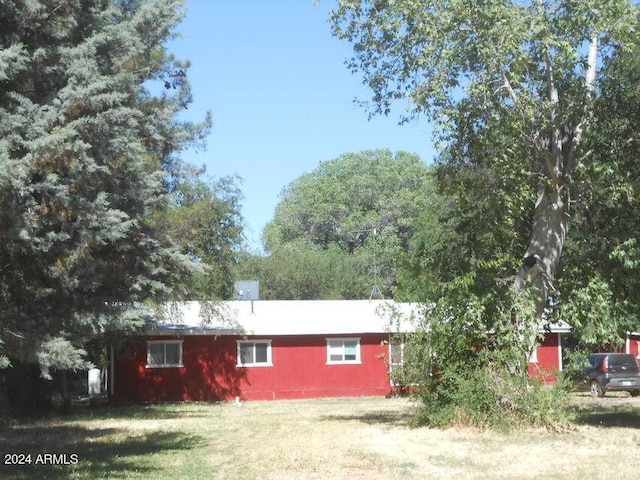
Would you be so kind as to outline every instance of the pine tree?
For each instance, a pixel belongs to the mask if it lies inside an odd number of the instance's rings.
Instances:
[[[13,0],[0,3],[0,339],[3,343],[4,361],[38,362],[46,378],[51,368],[72,369],[86,365],[84,346],[90,339],[139,327],[145,320],[143,305],[179,296],[174,286],[196,267],[172,242],[158,219],[167,206],[172,172],[177,170],[180,150],[203,139],[210,125],[209,117],[199,124],[179,122],[176,115],[192,101],[186,75],[188,65],[168,54],[165,44],[184,14],[182,0]]]

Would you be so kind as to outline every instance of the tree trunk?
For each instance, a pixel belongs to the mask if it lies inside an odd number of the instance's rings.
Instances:
[[[523,258],[523,264],[516,277],[515,286],[520,292],[523,288],[526,281],[532,284],[539,293],[536,309],[537,315],[541,316],[550,294],[555,290],[554,283],[568,229],[568,215],[566,209],[566,205],[561,193],[562,187],[545,187],[537,200],[532,226],[532,230],[527,250]]]
[[[68,384],[68,374],[67,370],[63,370],[62,375],[62,383],[61,400],[62,402],[61,407],[63,413],[69,413],[71,406],[71,397],[69,393]]]
[[[536,205],[528,247],[523,258],[522,266],[516,276],[514,286],[517,294],[525,293],[528,284],[534,288],[534,315],[528,314],[526,307],[515,313],[515,328],[518,333],[528,360],[536,347],[537,331],[538,326],[543,320],[549,297],[556,291],[554,285],[569,224],[568,204],[563,197],[568,197],[569,186],[564,181],[573,174],[577,165],[577,148],[583,138],[586,117],[574,124],[562,122],[559,99],[560,95],[549,51],[545,55],[545,70],[549,100],[554,107],[551,111],[549,120],[551,127],[548,135],[535,135],[539,140],[536,145],[547,169],[549,183],[543,186]],[[585,77],[585,102],[590,102],[594,92],[598,46],[598,37],[596,33],[590,40]],[[524,303],[520,303],[516,308],[524,307],[527,299]]]
[[[522,266],[516,276],[513,286],[520,300],[514,306],[513,326],[520,340],[525,362],[514,367],[516,372],[526,374],[527,366],[536,346],[538,327],[542,321],[549,297],[555,290],[554,283],[568,229],[568,218],[565,202],[561,193],[561,188],[545,186],[537,200],[528,247],[524,255]],[[528,286],[533,287],[533,298],[526,295]]]

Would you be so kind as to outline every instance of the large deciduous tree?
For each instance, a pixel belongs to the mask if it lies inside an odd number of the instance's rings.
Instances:
[[[305,241],[295,241],[280,245],[267,255],[253,255],[246,253],[241,256],[237,271],[238,277],[260,280],[260,298],[267,300],[316,300],[361,299],[366,298],[372,294],[372,280],[369,259],[365,256],[350,254],[335,245],[323,248]]]
[[[395,102],[402,98],[411,101],[408,117],[424,113],[438,124],[441,145],[447,147],[448,157],[475,170],[488,172],[497,183],[519,177],[536,191],[529,200],[534,203],[529,236],[513,281],[517,290],[535,290],[535,315],[515,321],[529,347],[533,349],[532,335],[551,295],[556,296],[556,282],[572,209],[576,201],[576,168],[589,162],[588,152],[582,147],[592,120],[600,60],[611,53],[612,48],[626,45],[636,34],[638,10],[629,0],[552,1],[536,0],[525,2],[494,0],[479,2],[456,0],[417,1],[413,0],[341,0],[331,16],[335,36],[352,42],[355,54],[348,64],[353,71],[362,73],[373,94],[369,107],[372,113],[388,113]]]
[[[578,189],[579,203],[573,214],[572,235],[568,238],[561,288],[570,292],[560,305],[561,314],[570,319],[575,334],[583,346],[597,347],[604,344],[620,344],[626,331],[636,331],[640,323],[640,213],[640,41],[636,40],[635,45],[629,49],[620,48],[604,63],[603,76],[599,83],[591,134],[586,141],[592,156],[577,169],[577,178],[585,180]]]
[[[134,328],[143,322],[140,307],[149,301],[175,297],[174,286],[196,267],[180,252],[158,220],[167,205],[171,173],[179,164],[178,152],[185,147],[199,142],[208,129],[209,119],[198,125],[178,121],[176,115],[192,101],[186,76],[187,65],[175,59],[164,47],[184,13],[182,0],[125,1],[107,0],[54,1],[50,0],[6,1],[0,3],[0,246],[0,334],[8,360],[39,362],[45,376],[51,368],[76,368],[84,364],[83,344],[98,336]]]
[[[330,247],[336,248],[346,256],[359,257],[359,262],[348,261],[351,266],[361,266],[352,274],[368,278],[369,289],[360,292],[356,298],[365,298],[371,295],[373,286],[377,284],[384,296],[390,295],[390,286],[395,285],[398,260],[407,249],[415,230],[415,221],[434,195],[433,180],[430,168],[416,155],[404,152],[393,153],[387,150],[374,150],[343,155],[333,160],[321,163],[315,170],[300,177],[284,189],[273,219],[265,228],[264,237],[267,250],[274,252],[288,246],[297,251],[306,244],[319,252],[323,249],[328,252]],[[355,294],[350,286],[342,293],[346,299]]]

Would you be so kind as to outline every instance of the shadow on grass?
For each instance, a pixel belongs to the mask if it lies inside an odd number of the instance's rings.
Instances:
[[[73,405],[68,413],[53,409],[30,410],[17,413],[14,418],[22,423],[27,423],[37,421],[57,420],[72,421],[120,419],[143,420],[161,420],[181,418],[198,418],[211,416],[211,409],[223,403],[192,403],[176,402],[174,403],[142,404],[126,404],[120,405],[102,404],[98,405],[80,404]]]
[[[334,421],[343,422],[354,421],[370,425],[387,425],[401,427],[412,427],[415,417],[412,413],[407,411],[403,412],[398,412],[380,411],[378,412],[369,412],[361,414],[341,415],[327,415],[322,417],[322,421]]]
[[[575,423],[600,427],[640,429],[640,412],[637,407],[620,407],[613,409],[598,409],[582,410],[576,411],[576,416]]]
[[[133,475],[145,478],[160,470],[165,466],[157,457],[170,451],[187,451],[196,447],[202,443],[201,437],[180,432],[152,431],[131,432],[116,428],[90,429],[75,425],[53,426],[45,426],[39,425],[22,425],[3,429],[0,433],[0,450],[3,456],[3,471],[1,478],[9,480],[37,478],[42,479],[93,478],[119,478]],[[23,460],[23,465],[7,465],[7,459],[13,462]],[[10,453],[21,454],[22,456],[6,457]]]
[[[640,429],[640,401],[635,399],[623,398],[614,398],[598,399],[586,397],[582,398],[575,397],[580,401],[572,407],[575,417],[575,423],[577,424],[608,428],[619,428]]]
[[[94,407],[89,406],[76,408],[73,413],[72,418],[76,419],[123,419],[146,420],[157,420],[181,418],[197,418],[206,417],[211,415],[211,409],[223,404],[219,403],[191,403],[177,402],[175,403],[143,404],[115,405],[105,405]]]

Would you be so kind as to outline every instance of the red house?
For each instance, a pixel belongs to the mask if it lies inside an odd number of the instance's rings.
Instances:
[[[538,347],[530,359],[528,370],[530,376],[539,378],[545,383],[552,384],[556,382],[556,373],[563,370],[562,347],[562,336],[571,332],[570,326],[565,321],[558,321],[557,323],[547,324],[538,328],[538,333],[541,338]]]
[[[625,353],[631,354],[635,356],[638,363],[640,366],[640,332],[627,332],[626,338],[625,349]]]
[[[166,322],[159,325],[145,337],[120,346],[114,353],[110,373],[109,392],[114,402],[129,402],[247,400],[264,400],[389,394],[393,389],[388,375],[389,359],[399,359],[398,351],[389,351],[395,347],[388,340],[392,331],[412,332],[413,318],[420,314],[420,305],[378,300],[360,301],[233,301],[214,305],[208,313],[199,302],[188,302],[175,309]],[[552,330],[546,333],[530,368],[531,373],[551,380],[551,373],[561,369],[561,333]]]

